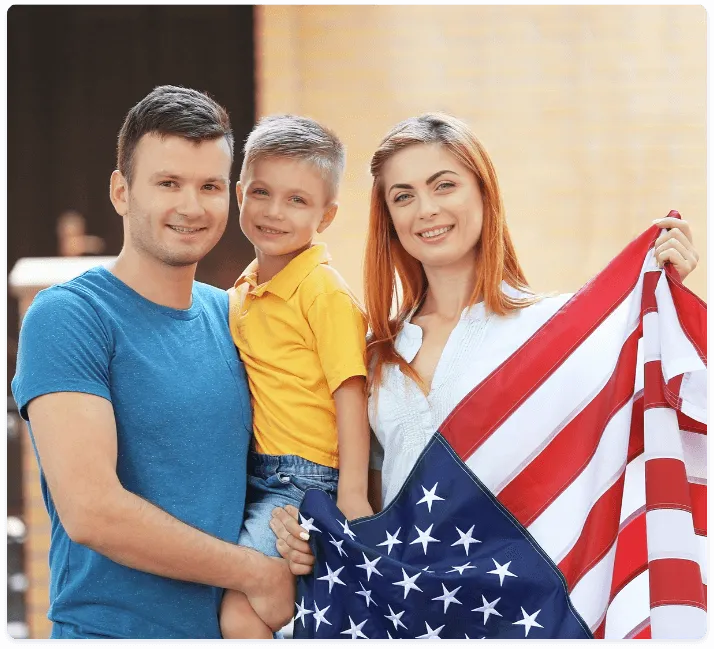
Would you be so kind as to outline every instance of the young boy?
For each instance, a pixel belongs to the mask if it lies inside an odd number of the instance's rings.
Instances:
[[[313,244],[313,238],[328,227],[337,213],[337,193],[345,162],[344,146],[334,134],[310,118],[287,116],[268,117],[259,122],[246,141],[240,179],[236,187],[241,229],[255,247],[256,257],[230,289],[230,329],[247,371],[253,406],[253,450],[249,459],[247,504],[239,544],[279,557],[269,523],[273,507],[292,504],[298,507],[307,487],[317,487],[331,494],[348,520],[373,514],[367,498],[369,431],[366,413],[365,319],[343,278],[327,264],[330,258],[324,244]],[[245,594],[226,590],[221,607],[221,627],[224,638],[271,638],[273,630],[256,614]]]

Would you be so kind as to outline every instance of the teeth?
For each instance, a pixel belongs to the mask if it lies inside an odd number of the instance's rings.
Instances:
[[[174,230],[180,233],[191,233],[199,231],[202,228],[185,228],[177,226],[168,226],[170,227]]]
[[[434,230],[428,231],[420,234],[421,237],[426,238],[432,238],[440,235],[449,231],[454,226],[447,226]]]
[[[274,230],[267,228],[263,226],[258,226],[260,227],[258,228],[267,233],[276,234],[280,234],[284,233],[282,231]]]

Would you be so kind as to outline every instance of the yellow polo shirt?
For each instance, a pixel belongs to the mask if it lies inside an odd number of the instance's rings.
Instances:
[[[328,264],[330,257],[324,244],[316,244],[295,258],[268,282],[257,285],[257,259],[249,265],[229,291],[231,333],[247,372],[253,408],[254,447],[257,452],[278,455],[293,454],[325,466],[338,467],[338,441],[333,393],[347,378],[366,375],[365,357],[366,325],[364,316],[343,278]]]

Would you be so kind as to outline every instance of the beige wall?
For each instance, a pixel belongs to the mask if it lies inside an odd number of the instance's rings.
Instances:
[[[360,296],[362,289],[361,269],[370,183],[368,161],[381,138],[397,120],[433,109],[446,110],[466,120],[489,149],[499,174],[510,226],[529,281],[538,290],[575,291],[656,218],[675,208],[692,223],[701,256],[700,267],[686,284],[706,298],[706,14],[702,7],[637,6],[633,7],[325,6],[257,6],[258,113],[294,112],[309,115],[334,128],[348,145],[348,165],[338,218],[322,238],[329,244],[336,265]]]

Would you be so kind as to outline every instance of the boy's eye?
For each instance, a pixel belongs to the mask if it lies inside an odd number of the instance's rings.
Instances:
[[[256,195],[267,195],[267,191],[261,188],[257,188],[253,190],[252,193]]]
[[[292,196],[290,200],[294,202],[302,204],[306,204],[306,202],[302,197],[298,196]]]

